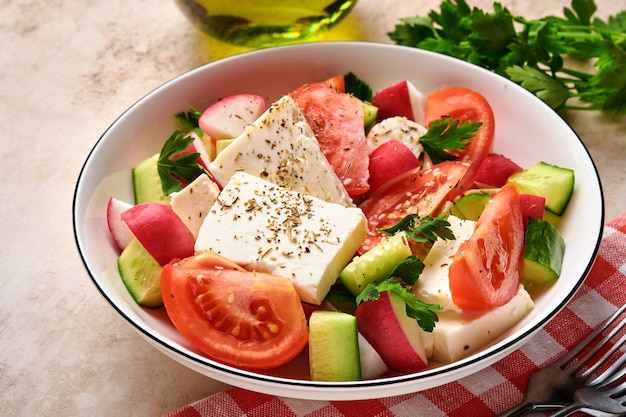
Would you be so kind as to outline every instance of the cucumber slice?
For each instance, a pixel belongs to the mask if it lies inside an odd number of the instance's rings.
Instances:
[[[125,286],[135,301],[140,305],[153,308],[159,307],[163,304],[160,285],[160,280],[162,268],[159,264],[146,250],[134,237],[122,252],[117,261],[118,269]]]
[[[363,100],[364,120],[364,124],[366,131],[370,128],[375,124],[378,112],[378,108],[371,103]]]
[[[235,137],[231,139],[220,139],[216,141],[216,155],[218,155],[230,144],[235,141]]]
[[[206,148],[209,160],[212,161],[215,159],[216,155],[216,146],[214,142],[210,136],[208,135],[203,133],[200,137],[201,140],[205,147]]]
[[[562,215],[566,208],[573,194],[575,178],[573,169],[565,168],[543,162],[539,163],[519,173],[514,174],[509,178],[508,182],[517,185],[521,193],[533,194],[542,196],[546,199],[545,204],[548,211],[558,215]]]
[[[359,294],[369,283],[377,284],[390,277],[393,272],[399,263],[403,261],[412,254],[405,232],[400,232],[382,242],[361,256],[356,257],[340,272],[339,277],[344,286],[355,296]]]
[[[357,324],[356,317],[350,314],[334,311],[317,310],[312,313],[309,322],[309,356],[311,380],[316,381],[357,381],[361,379],[361,371]]]
[[[472,193],[463,196],[456,201],[450,209],[450,213],[455,216],[462,219],[467,220],[477,221],[485,206],[490,199],[490,195],[485,193]]]
[[[539,220],[529,217],[526,237],[522,275],[522,283],[527,287],[547,284],[557,279],[560,275],[565,249],[565,244],[564,240],[557,229],[549,222],[545,220]]]
[[[159,154],[156,154],[143,161],[132,170],[132,175],[134,190],[135,203],[137,204],[145,202],[156,202],[169,205],[169,198],[164,195],[160,178],[157,169],[157,165]]]

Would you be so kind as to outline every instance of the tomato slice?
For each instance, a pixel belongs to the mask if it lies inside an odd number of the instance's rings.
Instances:
[[[477,222],[476,228],[470,239],[461,245],[451,264],[449,271],[450,288],[453,301],[461,309],[482,309],[500,306],[509,302],[517,292],[521,277],[524,248],[524,227],[519,195],[516,186],[508,185],[493,195]]]
[[[304,85],[290,94],[296,101],[306,118],[320,144],[321,149],[350,196],[361,195],[369,190],[368,151],[363,118],[364,114],[362,102],[354,96],[336,90],[336,79],[333,85],[328,81]]]
[[[304,349],[308,340],[308,327],[302,304],[292,284],[288,279],[267,274],[250,272],[212,252],[205,252],[185,259],[171,262],[164,267],[161,277],[161,289],[167,314],[178,331],[195,347],[210,358],[235,367],[254,370],[274,368],[292,360]]]
[[[495,119],[492,108],[486,98],[476,91],[462,87],[447,87],[431,93],[427,96],[425,108],[425,122],[428,127],[434,120],[446,117],[459,122],[478,121],[483,123],[468,146],[458,155],[460,159],[471,161],[472,165],[461,185],[465,190],[472,187],[475,174],[484,158],[492,151],[495,132]]]
[[[345,79],[344,75],[337,75],[326,80],[325,82],[329,84],[331,87],[340,92],[345,92]]]
[[[430,215],[437,215],[439,210],[445,202],[457,197],[462,191],[459,187],[459,182],[465,177],[470,166],[467,162],[457,161],[446,161],[427,169],[418,168],[408,171],[389,181],[375,192],[372,196],[360,205],[368,222],[368,233],[359,249],[359,253],[364,253],[379,243],[382,237],[381,233],[376,230],[379,228],[387,228],[394,225],[407,215],[416,213],[420,216]]]

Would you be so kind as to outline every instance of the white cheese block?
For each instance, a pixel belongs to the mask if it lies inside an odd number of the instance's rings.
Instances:
[[[443,364],[457,361],[484,347],[508,330],[531,311],[534,307],[533,300],[521,284],[514,298],[509,303],[491,310],[470,311],[468,310],[461,312],[450,311],[439,314],[439,319],[432,333],[434,345],[431,360]]]
[[[451,240],[438,239],[433,245],[427,256],[423,260],[425,267],[413,289],[414,296],[419,299],[431,304],[439,304],[443,309],[443,311],[461,311],[453,302],[450,290],[448,274],[449,266],[459,247],[472,236],[476,222],[468,220],[462,220],[454,216],[449,216],[448,220],[450,224],[450,229],[454,232],[455,239]]]
[[[269,273],[291,279],[302,301],[320,305],[332,285],[336,281],[339,273],[348,263],[359,246],[367,231],[366,219],[360,209],[327,202],[295,191],[288,190],[244,172],[236,172],[225,186],[202,224],[195,246],[196,251],[212,250],[250,270]]]
[[[354,205],[344,187],[321,150],[318,142],[300,109],[291,97],[284,96],[272,105],[251,125],[247,127],[243,133],[219,153],[209,168],[220,184],[226,184],[235,172],[243,171],[283,187],[317,197],[325,201],[350,206]]]
[[[471,237],[475,228],[475,221],[462,220],[454,216],[449,216],[450,227],[457,239],[451,240],[437,240],[424,260],[425,267],[413,289],[416,298],[432,304],[439,304],[443,309],[433,331],[426,339],[432,346],[432,352],[429,357],[432,361],[445,364],[462,359],[488,344],[510,328],[528,313],[534,306],[532,299],[521,285],[514,298],[508,303],[495,309],[474,311],[460,309],[454,304],[450,290],[448,274],[450,263],[461,245]]]
[[[385,119],[372,127],[367,135],[368,149],[370,153],[378,146],[390,140],[396,140],[401,142],[409,148],[418,158],[423,152],[423,147],[419,142],[420,137],[424,135],[427,131],[425,127],[404,117],[395,116]]]
[[[206,174],[201,174],[192,182],[178,192],[174,193],[170,196],[170,205],[174,212],[177,214],[192,233],[195,238],[197,236],[201,225],[209,210],[213,205],[220,191],[216,183],[209,178]]]

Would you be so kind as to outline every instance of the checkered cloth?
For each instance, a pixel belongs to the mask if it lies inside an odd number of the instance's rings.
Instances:
[[[260,417],[273,416],[296,417],[352,417],[419,416],[438,417],[493,416],[522,400],[528,378],[534,372],[553,361],[576,343],[626,301],[626,212],[618,218],[606,225],[597,260],[584,284],[564,309],[528,342],[505,358],[485,369],[455,382],[416,393],[386,398],[354,401],[313,401],[279,397],[252,392],[238,388],[231,388],[169,413],[163,417],[213,417],[217,416]]]

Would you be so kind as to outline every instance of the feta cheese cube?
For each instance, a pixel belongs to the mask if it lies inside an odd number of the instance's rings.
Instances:
[[[325,201],[350,206],[354,205],[341,182],[320,149],[319,144],[305,118],[295,101],[290,96],[284,96],[276,102],[238,137],[217,155],[208,168],[220,184],[226,184],[235,172],[243,171],[285,188],[311,195]]]
[[[192,233],[196,238],[201,225],[209,210],[213,205],[219,193],[219,188],[216,183],[209,178],[206,174],[201,174],[192,182],[178,192],[174,193],[170,196],[170,206],[186,225]]]
[[[433,245],[427,256],[423,260],[425,267],[413,289],[414,295],[419,299],[431,304],[437,304],[441,305],[444,311],[461,311],[453,302],[449,285],[448,270],[453,257],[456,253],[461,245],[471,237],[475,228],[475,222],[473,221],[460,219],[454,216],[449,216],[448,221],[450,224],[450,229],[454,232],[455,239],[449,240],[438,239]]]
[[[354,255],[367,231],[366,219],[360,209],[327,202],[296,191],[291,191],[242,171],[235,173],[225,186],[201,226],[195,246],[196,251],[212,250],[250,270],[268,273],[291,279],[302,301],[320,305],[341,271]]]
[[[493,309],[474,311],[466,310],[462,312],[450,311],[439,314],[439,319],[432,333],[434,347],[431,360],[441,363],[450,363],[468,356],[496,339],[513,326],[534,308],[534,303],[528,293],[521,284],[518,291],[512,300],[502,306]]]
[[[382,144],[391,140],[397,140],[405,145],[419,158],[424,151],[422,145],[419,140],[427,131],[425,127],[404,117],[395,116],[385,119],[372,127],[367,136],[369,153]]]

